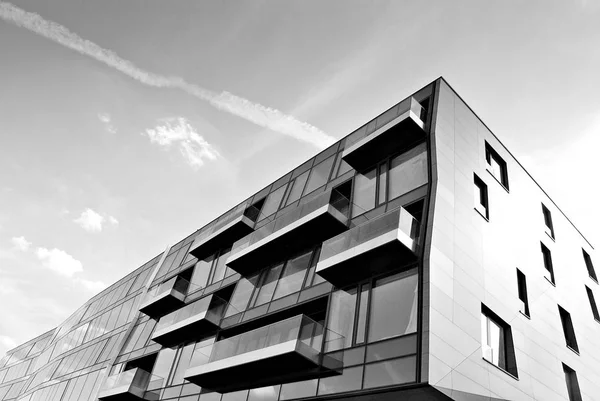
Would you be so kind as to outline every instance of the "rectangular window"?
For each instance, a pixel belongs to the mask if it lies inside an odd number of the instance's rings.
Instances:
[[[585,286],[588,297],[592,311],[595,320],[599,322],[600,322],[600,316],[594,296],[594,295],[592,291],[589,287]]]
[[[487,169],[507,190],[509,188],[508,179],[507,167],[506,163],[492,147],[486,142],[485,145]]]
[[[518,291],[519,298],[521,302],[521,306],[520,310],[525,316],[530,317],[530,313],[529,309],[527,289],[526,280],[526,276],[517,268]]]
[[[474,204],[475,209],[487,219],[489,219],[488,192],[487,186],[478,176],[474,174]]]
[[[392,200],[421,186],[428,182],[427,157],[426,144],[422,144],[392,159],[390,163],[389,174],[389,188],[388,199]]]
[[[597,277],[595,271],[590,255],[582,248],[583,255],[584,259],[590,278],[597,282]]]
[[[482,348],[483,358],[489,362],[517,377],[518,375],[511,330],[510,326],[484,305],[482,304],[481,324]]]
[[[582,399],[577,378],[575,371],[563,363],[563,369],[565,376],[566,385],[569,398],[569,401],[582,401]]]
[[[555,279],[553,269],[551,254],[550,250],[542,243],[541,244],[541,249],[543,260],[544,266],[546,270],[546,272],[545,277],[553,284],[555,284]]]
[[[374,208],[375,206],[377,174],[377,169],[373,169],[363,174],[358,174],[355,176],[353,192],[352,217],[360,215]]]
[[[553,226],[551,213],[549,209],[542,204],[542,209],[544,220],[544,222],[546,227],[546,231],[547,235],[551,237],[553,239],[555,238]]]
[[[569,313],[558,304],[558,308],[563,330],[567,346],[573,350],[579,352],[575,334],[573,326],[571,317]]]

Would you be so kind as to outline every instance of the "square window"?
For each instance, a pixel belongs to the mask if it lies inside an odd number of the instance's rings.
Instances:
[[[509,188],[508,179],[507,167],[506,163],[492,147],[486,141],[485,146],[487,169],[507,190]]]
[[[482,305],[481,323],[482,345],[483,358],[489,362],[506,371],[516,377],[518,376],[517,368],[511,329],[509,325],[490,310],[484,305]]]
[[[489,219],[489,215],[488,194],[487,186],[478,176],[474,174],[474,206],[477,211],[483,216],[487,219]]]
[[[583,255],[584,259],[590,278],[597,282],[597,278],[596,274],[590,255],[582,248]]]
[[[577,342],[571,317],[569,312],[568,312],[559,305],[558,304],[559,313],[567,346],[573,350],[578,353],[579,351]]]
[[[542,209],[546,231],[547,235],[551,237],[549,238],[555,239],[551,213],[549,209],[545,206],[542,203]]]

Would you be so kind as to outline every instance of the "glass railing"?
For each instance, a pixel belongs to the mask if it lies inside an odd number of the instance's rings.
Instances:
[[[197,236],[195,241],[198,242],[202,241],[206,239],[212,235],[217,232],[225,226],[233,221],[243,215],[249,218],[253,222],[255,222],[260,213],[259,209],[252,205],[248,206],[246,202],[237,206],[233,209],[224,215],[220,217],[220,219],[213,223],[212,226],[206,228]]]
[[[318,323],[303,314],[232,337],[214,343],[197,349],[193,353],[190,366],[193,367],[233,357],[250,352],[266,348],[294,340],[302,343],[321,354],[324,338],[328,341],[338,341],[342,336],[324,328],[322,324]]]
[[[320,194],[315,197],[311,197],[301,200],[298,206],[292,209],[287,213],[282,215],[269,223],[234,243],[232,248],[231,255],[233,255],[265,238],[279,230],[297,221],[325,205],[330,204],[344,215],[348,216],[350,203],[349,199],[334,189],[328,190]]]
[[[352,248],[391,231],[400,230],[414,240],[418,237],[419,222],[405,209],[401,207],[377,217],[351,229],[343,233],[324,242],[321,251],[319,260],[322,261]]]
[[[422,107],[418,101],[411,97],[402,101],[398,106],[398,110],[396,116],[399,116],[408,111],[412,111],[422,121],[424,121],[426,117],[426,110]],[[345,149],[349,149],[351,146],[370,135],[375,131],[382,127],[378,126],[372,130],[368,131],[365,129],[361,131],[360,129],[354,134],[352,134],[346,138]]]
[[[187,292],[190,285],[189,281],[179,276],[176,276],[163,283],[150,289],[145,296],[142,304],[145,304],[149,302],[153,299],[173,290],[178,292],[185,296]]]
[[[135,368],[133,369],[127,370],[117,374],[107,377],[100,391],[100,397],[102,396],[102,392],[113,390],[117,388],[126,386],[130,389],[133,389],[144,393],[149,388],[157,388],[163,386],[164,379],[158,376],[152,374],[140,368]]]
[[[205,319],[215,322],[219,322],[227,306],[227,302],[215,295],[210,295],[187,305],[169,314],[162,317],[158,322],[154,333],[158,333],[165,329],[189,318],[205,313]]]

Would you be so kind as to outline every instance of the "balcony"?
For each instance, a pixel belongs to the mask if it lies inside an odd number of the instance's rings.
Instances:
[[[419,222],[408,212],[403,208],[398,208],[378,217],[368,221],[324,242],[316,269],[316,273],[334,285],[340,287],[351,284],[371,276],[393,270],[413,262],[417,260],[418,234]]]
[[[152,318],[158,318],[184,305],[184,301],[190,282],[181,277],[175,276],[169,280],[149,290],[144,299],[140,307],[140,311]]]
[[[388,123],[380,127],[373,132],[369,132],[365,129],[361,134],[349,136],[346,141],[345,148],[342,157],[350,166],[359,171],[361,171],[388,156],[392,154],[400,151],[419,139],[423,139],[427,136],[424,127],[424,121],[426,117],[426,110],[412,97],[405,100],[398,105],[397,117]]]
[[[206,333],[210,333],[218,328],[225,309],[227,305],[226,301],[214,295],[209,295],[185,306],[184,307],[165,316],[159,320],[151,339],[165,347],[169,347],[190,340],[197,338]]]
[[[204,388],[223,393],[318,377],[323,377],[341,373],[343,356],[327,356],[322,353],[323,340],[325,329],[322,325],[304,315],[298,316],[219,341],[209,346],[195,350],[190,365],[185,374],[185,379]],[[331,332],[325,338],[338,340],[339,335]]]
[[[160,391],[153,391],[148,389],[163,387],[163,379],[139,368],[128,370],[107,378],[100,390],[98,396],[99,400],[113,401],[146,400],[158,400]]]
[[[260,210],[253,206],[249,206],[242,204],[223,217],[210,229],[200,233],[196,238],[189,252],[199,259],[203,259],[213,254],[225,244],[230,244],[249,234],[253,231],[254,224],[260,212]]]
[[[346,229],[349,211],[349,200],[334,189],[332,189],[321,193],[309,200],[304,200],[295,208],[236,242],[226,263],[231,268],[242,275],[248,275],[265,266],[269,263],[310,245],[316,244],[341,232]]]

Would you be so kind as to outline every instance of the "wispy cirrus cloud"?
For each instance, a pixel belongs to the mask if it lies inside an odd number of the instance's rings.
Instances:
[[[115,53],[77,35],[58,23],[44,19],[38,14],[26,11],[6,2],[0,2],[0,18],[31,31],[84,55],[91,57],[113,68],[145,85],[160,88],[170,88],[179,89],[210,104],[217,109],[239,117],[257,125],[312,144],[319,148],[324,148],[335,142],[334,138],[313,125],[301,121],[276,109],[259,104],[225,91],[218,93],[187,82],[182,77],[171,77],[152,73],[139,68],[131,62],[122,58]]]
[[[116,134],[117,130],[112,123],[112,119],[109,113],[97,113],[99,114],[97,116],[101,123],[102,122],[104,126],[106,131],[112,134]]]
[[[159,120],[159,124],[155,127],[151,129],[147,129],[142,135],[147,136],[151,142],[168,149],[173,145],[177,147],[179,151],[186,161],[192,168],[197,169],[205,164],[205,160],[215,160],[221,156],[217,150],[200,135],[196,131],[186,118],[180,117],[178,118],[168,118]]]
[[[77,219],[73,221],[80,226],[85,230],[89,232],[101,232],[106,221],[113,225],[117,225],[118,221],[115,217],[111,216],[105,216],[89,208],[86,208]]]

